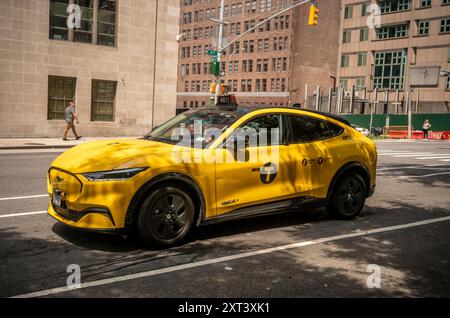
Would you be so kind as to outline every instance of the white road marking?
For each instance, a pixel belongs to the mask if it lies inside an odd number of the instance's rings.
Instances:
[[[387,153],[389,154],[384,153],[380,153],[377,155],[382,156],[387,156],[402,155],[407,155],[412,153],[410,152],[400,152],[396,153]],[[422,154],[418,153],[420,154],[417,154],[418,156],[423,155],[427,155],[426,153]]]
[[[439,159],[450,159],[450,157],[447,153],[447,155],[434,156],[430,157],[420,157],[414,159],[424,160]]]
[[[429,174],[425,175],[411,176],[399,176],[398,178],[402,179],[415,178],[419,178],[430,177],[434,176],[450,174],[450,171],[446,172],[444,172]]]
[[[444,166],[440,165],[427,165],[425,166],[414,166],[400,167],[382,168],[377,169],[377,172],[380,172],[394,170],[410,169],[429,170],[449,170],[450,172],[450,169]]]
[[[62,153],[67,150],[68,150],[68,148],[66,149],[25,149],[27,150],[21,149],[6,149],[0,150],[0,155],[20,154],[51,154],[56,153],[54,154]]]
[[[444,160],[440,160],[438,161],[445,162],[450,162],[450,159],[442,159]]]
[[[0,215],[0,218],[7,218],[16,217],[27,216],[32,215],[45,214],[48,212],[46,211],[38,211],[36,212],[32,212],[20,213],[12,214]]]
[[[46,194],[44,195],[36,195],[26,196],[16,197],[12,197],[0,198],[0,201],[14,200],[27,199],[36,198],[47,197],[50,195]]]
[[[417,154],[413,154],[397,155],[392,156],[395,158],[399,158],[414,157],[421,156],[432,155],[434,154],[426,153],[420,154],[421,153]]]
[[[184,264],[177,265],[164,268],[147,271],[88,282],[81,283],[79,289],[99,286],[153,276],[209,265],[241,259],[281,251],[319,244],[355,237],[359,237],[374,234],[431,224],[450,220],[450,216],[431,219],[410,223],[392,226],[345,234],[306,241],[275,247],[227,256]],[[54,288],[14,296],[11,298],[23,298],[42,297],[75,290],[65,286],[63,287]]]

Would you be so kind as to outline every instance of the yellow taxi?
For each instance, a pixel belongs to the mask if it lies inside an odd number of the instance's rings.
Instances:
[[[169,120],[142,138],[89,142],[70,149],[54,160],[48,172],[49,214],[58,221],[74,228],[92,231],[111,232],[127,235],[136,233],[144,243],[169,246],[179,243],[197,226],[235,219],[295,210],[300,212],[305,205],[324,206],[333,217],[341,219],[352,219],[362,212],[366,199],[373,194],[376,182],[377,151],[374,142],[360,133],[341,117],[308,110],[284,107],[238,107],[209,107],[185,112]]]

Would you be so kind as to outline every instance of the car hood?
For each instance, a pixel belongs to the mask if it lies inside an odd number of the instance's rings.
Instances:
[[[112,170],[124,163],[143,156],[156,155],[171,153],[174,147],[173,145],[140,139],[117,139],[115,140],[105,140],[85,143],[72,148],[66,151],[52,162],[52,166],[74,173],[79,173]]]

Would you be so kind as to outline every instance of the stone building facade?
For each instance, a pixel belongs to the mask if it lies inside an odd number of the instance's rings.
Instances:
[[[80,120],[79,133],[84,136],[132,136],[145,134],[154,126],[166,120],[175,114],[178,42],[179,0],[155,0],[137,1],[115,0],[0,0],[0,137],[54,137],[61,136],[65,124],[62,113],[70,98],[75,101]]]

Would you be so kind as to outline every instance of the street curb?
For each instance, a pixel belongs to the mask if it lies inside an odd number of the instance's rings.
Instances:
[[[21,150],[40,149],[69,149],[78,145],[52,145],[54,146],[48,145],[45,146],[18,146],[4,147],[0,147],[0,150]]]

